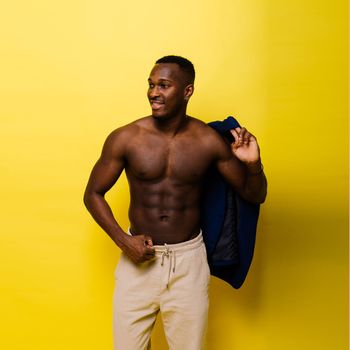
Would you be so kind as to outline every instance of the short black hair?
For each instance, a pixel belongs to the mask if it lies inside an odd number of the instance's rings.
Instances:
[[[180,68],[182,70],[187,74],[189,78],[189,82],[193,84],[195,79],[195,70],[193,64],[187,59],[183,57],[174,55],[168,55],[161,58],[156,61],[156,64],[165,63],[173,63],[177,64]]]

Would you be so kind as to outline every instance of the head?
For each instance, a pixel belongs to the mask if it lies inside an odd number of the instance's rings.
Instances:
[[[166,56],[157,60],[150,74],[148,81],[149,83],[148,96],[152,109],[152,116],[156,118],[162,118],[166,119],[180,115],[186,115],[187,104],[194,91],[194,87],[195,71],[192,63],[188,60],[179,56]]]
[[[187,59],[180,56],[168,55],[170,56],[165,56],[161,58],[156,61],[156,64],[174,64],[178,65],[182,72],[185,76],[186,82],[186,84],[194,84],[195,76],[195,70],[193,64]]]

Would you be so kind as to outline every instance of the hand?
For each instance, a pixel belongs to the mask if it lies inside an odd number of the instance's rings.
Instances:
[[[231,144],[232,151],[238,159],[244,163],[249,164],[256,163],[260,161],[260,150],[256,139],[247,129],[238,127],[230,131],[235,139],[235,142]]]
[[[155,253],[152,240],[150,236],[143,235],[139,235],[133,236],[127,235],[127,240],[125,244],[122,249],[129,258],[135,263],[141,263],[148,260],[152,259],[154,257]]]

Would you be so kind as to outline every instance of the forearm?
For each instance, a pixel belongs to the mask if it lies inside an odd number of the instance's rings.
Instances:
[[[84,196],[84,203],[86,207],[94,219],[100,226],[111,238],[122,250],[125,244],[126,236],[124,232],[115,219],[111,209],[109,205],[105,199],[103,195],[96,193],[92,193],[86,192]]]
[[[258,162],[250,164],[245,164],[245,172],[244,193],[244,197],[247,201],[258,204],[264,202],[266,198],[267,192],[267,180],[263,170],[263,167],[260,160]]]

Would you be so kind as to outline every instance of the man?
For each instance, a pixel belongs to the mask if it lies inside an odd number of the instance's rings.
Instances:
[[[152,115],[137,120],[114,131],[108,136],[99,159],[93,169],[84,196],[86,206],[96,221],[122,250],[122,255],[116,271],[116,288],[114,298],[114,327],[115,349],[146,350],[150,345],[150,335],[157,313],[161,311],[166,336],[171,350],[200,349],[203,343],[207,319],[209,270],[200,227],[200,202],[204,178],[209,167],[214,165],[229,184],[247,201],[261,204],[266,198],[266,179],[263,172],[258,144],[255,137],[244,128],[237,128],[231,131],[236,141],[230,146],[218,133],[201,121],[186,115],[187,104],[193,93],[195,73],[192,63],[180,56],[165,56],[157,61],[149,76],[148,98],[152,109]],[[131,200],[129,209],[130,229],[126,235],[114,218],[111,210],[104,198],[105,193],[114,185],[124,169],[129,183]]]

